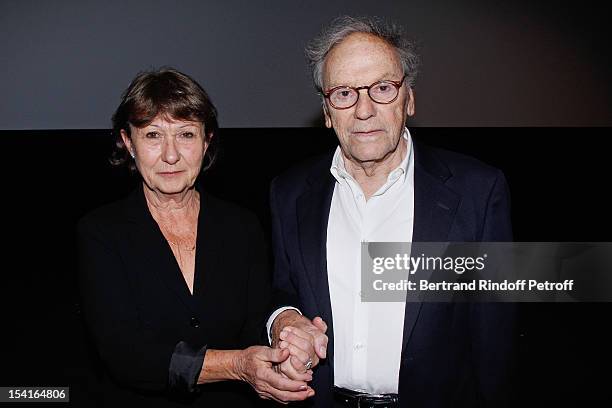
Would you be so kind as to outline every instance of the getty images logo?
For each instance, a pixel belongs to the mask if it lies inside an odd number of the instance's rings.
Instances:
[[[373,258],[373,273],[379,275],[389,270],[405,270],[411,275],[415,274],[417,270],[430,271],[452,271],[459,275],[471,271],[482,271],[485,267],[486,253],[478,257],[464,257],[458,256],[454,257],[428,256],[422,255],[413,257],[405,253],[403,254],[397,254],[392,257],[377,257]]]

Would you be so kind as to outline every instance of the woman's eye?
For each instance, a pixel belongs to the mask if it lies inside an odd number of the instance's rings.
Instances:
[[[182,137],[187,138],[193,138],[194,136],[195,135],[191,132],[186,132],[182,134]]]
[[[155,139],[159,137],[159,133],[155,132],[150,132],[146,133],[145,137],[149,139]]]

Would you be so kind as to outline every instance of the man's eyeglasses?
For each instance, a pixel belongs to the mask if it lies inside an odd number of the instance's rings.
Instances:
[[[368,86],[355,87],[343,86],[334,87],[326,92],[321,91],[324,97],[329,100],[331,106],[337,109],[347,109],[355,105],[359,98],[359,90],[366,89],[369,96],[374,102],[381,104],[389,104],[396,100],[399,94],[399,90],[407,76],[405,74],[400,81],[385,80],[376,82]]]

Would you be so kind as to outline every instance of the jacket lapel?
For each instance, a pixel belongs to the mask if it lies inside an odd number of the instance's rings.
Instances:
[[[327,169],[309,179],[309,187],[297,200],[298,232],[303,263],[307,272],[307,276],[315,298],[320,315],[328,325],[328,334],[330,341],[328,348],[329,354],[327,360],[333,362],[333,323],[328,281],[326,252],[327,232],[328,221],[334,186],[334,178]],[[331,163],[331,158],[326,164]]]
[[[192,310],[190,293],[171,249],[158,226],[149,211],[144,194],[142,184],[137,187],[125,201],[125,211],[127,220],[132,224],[126,231],[133,243],[132,247],[142,252],[138,258],[146,261],[142,267],[157,273],[158,277],[178,298],[187,309]],[[197,254],[196,256],[196,277],[198,274]],[[200,240],[198,233],[198,245]]]
[[[189,296],[192,302],[197,302],[199,305],[198,309],[214,310],[215,305],[210,303],[216,296],[210,296],[210,287],[224,287],[223,283],[227,278],[226,269],[221,265],[220,252],[219,247],[226,244],[219,238],[226,235],[220,229],[224,228],[223,224],[215,221],[215,214],[218,214],[213,198],[203,191],[200,184],[196,183],[196,188],[200,194],[200,210],[198,218],[198,226],[196,242],[196,246],[194,278],[194,296]]]
[[[415,164],[414,179],[414,213],[413,236],[412,242],[416,243],[423,242],[443,242],[447,240],[461,199],[460,195],[447,187],[445,183],[452,175],[447,166],[436,157],[425,147],[413,142]],[[422,302],[406,302],[403,338],[404,349],[409,340],[422,307]]]

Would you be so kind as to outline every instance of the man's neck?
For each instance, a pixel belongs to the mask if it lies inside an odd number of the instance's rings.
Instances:
[[[346,170],[356,181],[360,186],[367,200],[386,183],[389,175],[392,171],[398,167],[406,156],[408,147],[406,139],[402,137],[400,140],[396,149],[380,161],[359,162],[348,158],[343,153],[342,156]]]

